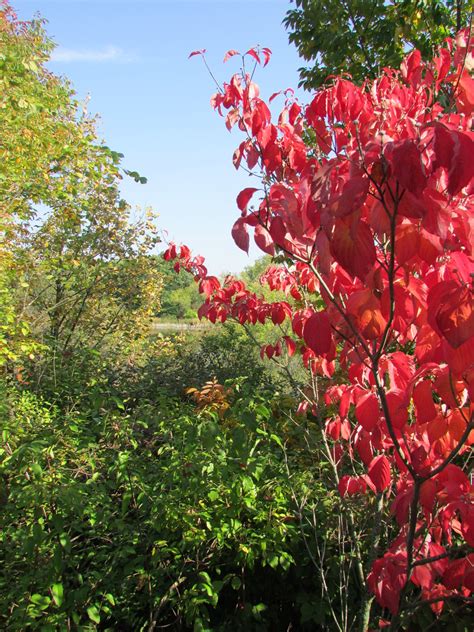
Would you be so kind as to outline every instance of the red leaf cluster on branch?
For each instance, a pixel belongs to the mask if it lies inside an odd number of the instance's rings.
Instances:
[[[245,137],[234,154],[234,166],[244,167],[259,179],[259,186],[246,188],[236,197],[240,215],[231,231],[237,246],[248,251],[250,233],[264,253],[285,255],[286,266],[271,266],[261,280],[273,290],[285,293],[288,300],[270,303],[246,289],[242,282],[229,277],[221,284],[184,245],[179,252],[172,244],[165,256],[194,274],[206,299],[198,314],[214,322],[234,318],[240,323],[291,322],[293,337],[285,336],[275,345],[266,345],[261,352],[268,357],[298,351],[311,371],[331,377],[337,363],[345,378],[333,385],[325,393],[326,406],[337,409],[324,428],[330,439],[361,460],[360,475],[339,477],[340,495],[386,494],[400,531],[385,554],[374,563],[367,582],[380,604],[396,614],[408,581],[421,589],[422,598],[431,602],[433,610],[440,613],[447,595],[468,596],[473,590],[472,554],[454,558],[450,552],[453,544],[474,546],[474,489],[463,469],[463,456],[474,441],[472,394],[474,389],[474,321],[472,287],[473,274],[474,114],[473,43],[466,29],[447,42],[430,63],[423,62],[417,50],[407,56],[400,71],[385,69],[378,79],[359,86],[344,78],[336,78],[303,108],[287,90],[284,106],[276,122],[248,72],[237,74],[212,97],[212,105],[224,118],[229,130],[236,126]],[[258,49],[246,53],[260,63]],[[270,52],[263,49],[266,64]]]

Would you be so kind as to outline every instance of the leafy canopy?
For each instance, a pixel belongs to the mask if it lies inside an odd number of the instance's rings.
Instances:
[[[432,54],[445,37],[451,35],[468,23],[470,6],[468,0],[363,0],[295,0],[296,7],[288,11],[283,23],[289,32],[289,39],[296,47],[301,57],[312,65],[300,69],[301,84],[306,88],[314,88],[324,83],[328,76],[345,72],[349,73],[357,83],[367,78],[374,78],[384,66],[399,66],[406,51],[416,48],[425,56]]]
[[[151,211],[143,220],[131,222],[131,208],[120,196],[119,185],[123,176],[120,165],[121,155],[103,144],[97,137],[94,118],[88,115],[85,104],[79,104],[68,82],[52,74],[46,67],[53,45],[46,35],[40,20],[21,23],[8,3],[2,3],[0,11],[0,127],[2,168],[0,174],[0,228],[6,239],[0,245],[0,308],[3,316],[0,334],[0,363],[31,355],[39,344],[53,341],[62,354],[77,344],[96,346],[107,333],[120,329],[131,337],[138,328],[138,320],[159,308],[158,297],[161,281],[145,258],[158,240]],[[141,180],[137,173],[124,171]]]

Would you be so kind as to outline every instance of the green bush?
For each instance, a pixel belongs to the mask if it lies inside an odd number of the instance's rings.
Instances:
[[[167,396],[129,411],[118,397],[86,412],[72,409],[66,413],[29,392],[10,392],[0,451],[1,498],[0,529],[0,562],[4,571],[0,579],[0,628],[7,630],[139,630],[167,624],[173,629],[286,629],[290,623],[301,627],[306,618],[309,626],[324,617],[326,606],[318,601],[314,568],[308,564],[292,490],[296,488],[315,501],[321,514],[328,514],[337,500],[325,494],[319,470],[298,466],[303,449],[295,429],[264,399],[249,393],[242,384],[235,384],[228,411],[222,419],[205,409],[200,413]],[[288,470],[281,442],[287,442]]]
[[[166,392],[171,395],[182,398],[187,387],[200,387],[206,382],[215,377],[220,383],[241,377],[245,378],[248,385],[256,391],[265,391],[273,395],[277,393],[295,394],[295,386],[284,371],[268,360],[261,360],[260,355],[259,338],[265,335],[271,326],[262,327],[254,333],[258,337],[254,342],[241,328],[231,322],[209,330],[188,331],[172,335],[155,337],[154,342],[145,343],[145,352],[134,357],[132,361],[115,367],[109,374],[111,384],[119,391],[126,390],[130,396],[138,400],[147,399],[153,401],[157,392]],[[290,371],[296,384],[303,385],[307,373],[295,362],[295,366],[290,366]]]

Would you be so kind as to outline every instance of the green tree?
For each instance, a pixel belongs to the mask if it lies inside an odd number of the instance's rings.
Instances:
[[[154,265],[156,269],[162,277],[163,281],[163,289],[160,301],[159,317],[165,319],[190,319],[197,318],[197,311],[203,300],[202,295],[199,294],[197,287],[192,278],[186,274],[177,274],[173,269],[173,263],[164,260],[162,256],[159,256],[154,259]]]
[[[22,227],[22,222],[31,216],[33,205],[40,202],[47,202],[52,199],[52,189],[61,185],[57,176],[61,162],[65,161],[68,154],[82,149],[75,119],[76,106],[71,99],[71,91],[68,85],[49,73],[44,65],[52,49],[52,44],[46,37],[39,21],[20,23],[11,7],[3,2],[0,11],[0,107],[2,114],[0,118],[1,156],[0,181],[0,305],[1,323],[0,334],[0,364],[6,360],[14,360],[21,354],[31,352],[35,346],[29,335],[28,323],[17,318],[13,298],[9,289],[16,276],[12,256],[11,243]]]
[[[102,206],[92,196],[89,200],[91,215],[75,216],[73,223],[63,219],[64,215],[52,215],[35,231],[31,231],[17,251],[17,280],[15,288],[18,309],[22,309],[21,315],[30,323],[35,336],[61,353],[71,352],[78,346],[100,349],[104,339],[115,333],[114,344],[117,350],[119,343],[125,343],[142,332],[153,312],[159,308],[159,295],[161,288],[161,278],[150,265],[148,253],[157,241],[154,227],[148,219],[131,223],[129,219],[129,207],[121,200]]]
[[[76,193],[74,188],[105,160],[118,164],[119,154],[112,155],[108,148],[96,149],[95,166],[90,161],[90,146],[95,140],[94,123],[75,99],[73,91],[68,82],[50,73],[45,66],[54,46],[46,35],[41,21],[20,22],[11,7],[5,2],[0,9],[0,105],[2,113],[0,121],[2,167],[0,173],[0,198],[2,223],[12,230],[11,219],[26,219],[30,217],[35,205],[40,203],[51,205],[60,201],[73,200]],[[66,177],[70,186],[64,187]]]
[[[7,238],[0,246],[0,307],[2,319],[0,334],[0,360],[17,362],[34,351],[40,343],[54,348],[55,352],[65,354],[78,346],[97,348],[110,333],[120,332],[123,337],[135,337],[148,316],[157,309],[161,278],[151,267],[147,258],[158,239],[151,212],[142,220],[132,222],[130,208],[120,195],[119,184],[125,172],[141,182],[145,181],[138,174],[120,169],[121,155],[100,142],[96,135],[95,121],[77,101],[69,84],[49,72],[45,66],[53,47],[43,29],[41,21],[20,22],[9,5],[4,3],[0,11],[1,120],[0,125],[2,167],[0,171],[0,227]]]
[[[259,258],[252,264],[246,267],[241,274],[240,277],[246,284],[250,288],[255,291],[262,292],[262,287],[260,283],[260,278],[272,263],[272,258],[268,255]]]
[[[360,82],[366,78],[373,78],[382,67],[388,66],[397,67],[408,50],[418,48],[425,57],[448,36],[453,34],[468,23],[471,3],[467,0],[367,0],[294,0],[297,7],[288,11],[283,23],[289,32],[289,39],[296,47],[301,57],[312,65],[300,69],[301,84],[308,89],[316,88],[324,82],[329,75],[345,72],[350,73],[355,81]]]

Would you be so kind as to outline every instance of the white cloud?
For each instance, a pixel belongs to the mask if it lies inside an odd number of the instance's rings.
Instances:
[[[134,57],[124,52],[121,48],[112,45],[96,50],[90,49],[78,50],[59,47],[52,52],[51,61],[67,63],[76,62],[129,62],[134,60]]]

